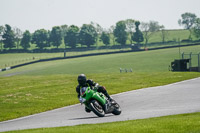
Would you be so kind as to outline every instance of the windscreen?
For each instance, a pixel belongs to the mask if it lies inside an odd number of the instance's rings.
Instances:
[[[82,95],[83,95],[87,89],[87,87],[84,87],[80,89],[81,96]]]

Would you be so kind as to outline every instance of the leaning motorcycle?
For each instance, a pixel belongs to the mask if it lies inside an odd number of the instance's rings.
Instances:
[[[95,86],[94,89],[92,89],[89,87],[84,87],[80,89],[80,93],[81,95],[79,101],[80,99],[81,104],[84,104],[86,107],[87,108],[92,111],[98,116],[100,117],[104,117],[105,115],[106,114],[111,113],[115,115],[120,115],[121,113],[121,109],[119,105],[115,100],[111,100],[111,101],[107,99],[103,93],[99,92],[97,92],[97,88]]]

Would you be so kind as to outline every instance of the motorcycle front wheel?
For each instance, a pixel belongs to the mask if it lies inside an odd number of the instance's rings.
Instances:
[[[98,116],[100,117],[104,117],[105,115],[105,113],[101,104],[98,104],[100,103],[96,100],[92,100],[89,104],[90,109]]]
[[[113,106],[115,107],[114,111],[112,113],[115,115],[120,115],[122,110],[121,109],[119,105],[116,101],[114,101],[115,103]]]

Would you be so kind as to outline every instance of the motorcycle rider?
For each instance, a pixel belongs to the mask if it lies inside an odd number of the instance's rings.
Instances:
[[[93,80],[89,79],[87,80],[86,76],[84,75],[86,74],[80,74],[77,79],[79,84],[78,85],[76,88],[76,92],[78,93],[78,98],[81,103],[80,94],[80,89],[83,87],[90,87],[92,90],[95,86],[96,87],[98,92],[102,92],[108,99],[108,100],[112,101],[112,99],[107,92],[105,87],[104,86],[100,86],[99,84],[94,82]],[[86,107],[85,106],[85,111],[89,113],[91,110]]]

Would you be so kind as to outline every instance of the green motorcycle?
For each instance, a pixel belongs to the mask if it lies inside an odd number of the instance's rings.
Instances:
[[[97,116],[102,117],[106,116],[105,115],[105,114],[112,113],[115,115],[120,115],[121,113],[121,109],[118,103],[114,100],[111,101],[107,99],[103,93],[101,93],[97,92],[97,88],[92,89],[89,87],[84,87],[80,89],[80,93],[81,95],[79,101],[80,99],[81,104],[85,104],[86,108],[94,112]]]

